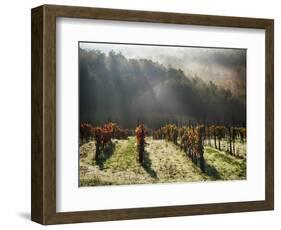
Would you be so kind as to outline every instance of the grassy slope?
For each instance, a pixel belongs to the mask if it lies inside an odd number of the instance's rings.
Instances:
[[[204,156],[206,163],[206,173],[210,175],[212,175],[213,178],[217,180],[227,180],[246,179],[246,160],[244,159],[239,159],[224,152],[208,146],[205,146],[205,152]]]
[[[246,158],[246,143],[242,143],[240,140],[236,140],[235,143],[235,155],[239,157],[240,158]],[[221,150],[224,151],[228,151],[229,144],[228,141],[229,140],[223,139],[221,141]],[[211,146],[215,147],[215,143],[213,139],[211,141]],[[218,140],[217,142],[217,147],[218,145]],[[206,142],[208,142],[207,140]]]
[[[204,175],[197,166],[193,164],[191,160],[180,150],[180,148],[172,143],[161,140],[153,140],[147,137],[147,143],[145,149],[145,166],[143,167],[137,162],[136,142],[134,137],[131,137],[127,140],[115,140],[112,145],[105,150],[98,162],[93,161],[95,146],[94,142],[90,142],[85,144],[80,147],[80,186],[120,184],[135,184],[156,183],[179,182],[186,182],[212,180],[241,179],[245,178],[246,174],[246,164],[245,160],[238,159],[215,149],[211,147],[205,147],[206,171]]]

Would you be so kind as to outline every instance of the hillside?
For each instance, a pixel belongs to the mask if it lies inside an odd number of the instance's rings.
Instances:
[[[144,166],[140,165],[137,160],[136,145],[135,137],[130,137],[126,140],[113,140],[111,144],[104,150],[98,162],[93,161],[95,150],[95,142],[91,141],[80,146],[80,186],[112,185],[127,184],[167,183],[174,182],[186,182],[224,180],[240,180],[246,178],[246,161],[244,157],[238,158],[230,155],[223,151],[221,151],[209,146],[205,146],[204,151],[204,157],[206,161],[206,172],[204,173],[194,164],[178,146],[170,142],[163,140],[153,140],[150,136],[146,140]]]

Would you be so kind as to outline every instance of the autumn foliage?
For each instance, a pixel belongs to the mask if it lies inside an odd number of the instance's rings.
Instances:
[[[246,128],[240,127],[234,127],[219,125],[194,125],[178,126],[174,124],[168,124],[152,132],[152,136],[154,140],[166,140],[180,147],[181,150],[185,152],[187,157],[189,157],[195,164],[199,166],[202,171],[205,172],[204,145],[209,144],[219,150],[223,150],[222,148],[225,144],[221,145],[222,139],[227,145],[227,150],[224,150],[235,156],[236,148],[235,143],[238,137],[242,143],[246,140]],[[88,123],[80,123],[80,142],[84,141],[95,140],[96,149],[95,156],[95,160],[97,161],[100,155],[109,144],[112,143],[112,139],[127,139],[129,135],[133,135],[133,131],[120,128],[117,123],[109,122],[99,126],[94,126]],[[139,163],[144,164],[145,143],[146,145],[145,139],[147,131],[143,123],[136,127],[135,132],[138,157]]]
[[[191,158],[193,162],[197,164],[198,163],[202,171],[205,171],[205,163],[203,155],[204,151],[203,144],[203,132],[204,126],[197,126],[195,127],[191,126],[187,126],[177,127],[176,125],[172,124],[167,124],[154,132],[153,134],[153,138],[156,139],[165,139],[172,142],[177,145],[179,145],[182,150]]]
[[[144,154],[145,140],[145,128],[143,124],[141,124],[136,127],[135,132],[137,142],[137,146],[139,157],[139,161],[142,165],[144,162],[143,163],[144,158]]]
[[[128,137],[129,131],[124,129],[121,129],[117,124],[112,122],[107,122],[109,123],[105,123],[103,126],[94,126],[88,123],[81,123],[80,126],[80,141],[88,141],[94,138],[96,146],[95,160],[98,160],[100,154],[104,149],[104,148],[110,144],[113,138],[118,139],[127,139]]]

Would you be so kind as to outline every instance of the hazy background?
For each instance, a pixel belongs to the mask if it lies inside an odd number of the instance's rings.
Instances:
[[[168,122],[172,122],[185,125],[190,119],[194,122],[204,122],[220,124],[233,124],[246,126],[246,50],[240,49],[233,49],[185,47],[135,45],[92,43],[79,43],[79,66],[80,120],[100,125],[108,120],[116,121],[122,126],[128,128],[134,128],[137,122],[143,122],[152,128],[156,128]]]

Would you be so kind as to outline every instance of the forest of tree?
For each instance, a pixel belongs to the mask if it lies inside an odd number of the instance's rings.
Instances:
[[[207,82],[201,79],[200,76],[188,76],[180,69],[165,66],[159,63],[146,59],[129,59],[120,53],[116,53],[112,51],[106,54],[98,50],[88,50],[79,48],[79,111],[80,123],[87,122],[98,125],[102,124],[108,121],[113,121],[128,129],[133,129],[139,121],[145,124],[152,129],[157,129],[168,123],[180,124],[187,124],[190,120],[194,122],[203,123],[227,125],[246,126],[246,97],[233,94],[229,89],[217,85],[211,81]]]

